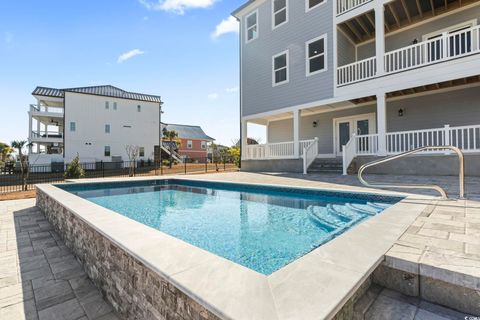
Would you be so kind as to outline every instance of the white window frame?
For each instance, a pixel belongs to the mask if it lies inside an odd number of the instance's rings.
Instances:
[[[203,150],[207,149],[207,142],[205,141],[201,141],[201,149],[203,149]]]
[[[187,149],[193,149],[193,141],[191,140],[187,140]]]
[[[104,157],[110,157],[111,155],[111,146],[104,146]],[[108,151],[109,155],[106,155],[107,151],[107,149],[108,147]]]
[[[105,124],[105,134],[110,134],[111,132],[111,125],[109,124]],[[108,127],[108,131],[107,129]]]
[[[69,127],[70,130],[68,131],[72,132],[76,132],[76,122],[72,121],[71,120]],[[72,124],[73,126],[73,131],[72,128]]]
[[[244,22],[245,26],[245,43],[247,44],[257,39],[258,39],[259,35],[259,22],[258,24],[259,18],[259,13],[258,8],[247,15],[246,14]],[[256,37],[255,35],[252,39],[248,39],[248,30],[253,27],[248,28],[248,24],[247,22],[249,17],[253,15],[254,14],[256,14],[256,24],[255,22],[256,30]]]
[[[273,87],[288,83],[289,81],[289,51],[288,49],[286,50],[281,52],[273,56],[272,57],[272,85]],[[286,55],[286,80],[276,83],[275,80],[275,72],[279,70],[275,70],[275,60],[278,56],[279,57],[283,55]]]
[[[279,1],[277,0],[272,0],[271,3],[271,12],[272,26],[272,30],[273,30],[289,22],[289,0],[285,0],[286,6],[276,12],[273,10],[275,10],[274,7],[275,1]],[[282,12],[280,11],[285,10],[286,12],[286,20],[283,22],[277,25],[275,25],[275,16],[276,14]]]
[[[145,157],[145,148],[143,147],[139,147],[139,157]]]
[[[305,47],[306,70],[306,75],[307,77],[322,73],[328,70],[328,46],[327,48],[328,41],[327,34],[325,34],[310,40],[306,42]],[[324,67],[323,69],[312,72],[310,72],[310,60],[313,58],[320,56],[321,55],[318,55],[313,57],[309,57],[309,45],[317,41],[321,40],[322,38],[324,42],[324,54],[323,52],[324,60]]]
[[[306,13],[311,11],[312,10],[313,10],[320,7],[325,4],[328,0],[324,0],[320,3],[312,7],[309,7],[309,0],[305,0],[305,6],[306,10],[305,11]]]

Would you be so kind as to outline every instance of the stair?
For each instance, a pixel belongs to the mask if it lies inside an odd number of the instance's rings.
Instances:
[[[331,158],[333,159],[315,159],[313,163],[311,165],[308,170],[308,173],[336,173],[334,174],[340,173],[340,175],[343,171],[343,164],[341,159]]]

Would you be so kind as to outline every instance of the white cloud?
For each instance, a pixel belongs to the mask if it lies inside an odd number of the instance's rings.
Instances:
[[[211,35],[212,38],[215,39],[225,34],[230,33],[238,33],[239,31],[239,24],[237,19],[232,16],[228,18],[223,20],[217,25],[215,30]]]
[[[182,15],[188,9],[203,8],[207,8],[213,5],[217,0],[155,0],[157,1],[149,0],[138,0],[143,6],[149,10],[160,10],[172,12]]]
[[[133,49],[133,50],[126,52],[120,55],[117,61],[117,63],[123,63],[123,62],[132,58],[139,55],[143,55],[145,52],[138,49]]]
[[[217,93],[211,93],[207,95],[208,99],[211,100],[217,100],[219,98],[219,94]]]
[[[235,93],[239,91],[239,87],[238,86],[236,87],[227,88],[226,91],[228,93]]]

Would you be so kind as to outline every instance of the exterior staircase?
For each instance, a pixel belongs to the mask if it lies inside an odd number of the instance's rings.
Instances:
[[[342,174],[343,170],[343,165],[342,160],[341,158],[323,159],[318,158],[314,160],[314,161],[311,165],[308,170],[308,173],[318,174],[319,173],[327,173]]]

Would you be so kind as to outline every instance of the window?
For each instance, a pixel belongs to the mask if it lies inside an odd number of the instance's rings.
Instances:
[[[188,140],[187,143],[187,147],[188,149],[192,149],[193,147],[193,141],[192,140]]]
[[[139,150],[139,155],[140,157],[144,157],[145,155],[145,149],[144,147],[140,147]]]
[[[258,10],[256,10],[248,15],[247,17],[246,15],[246,23],[245,21],[246,29],[246,41],[247,43],[254,40],[258,38],[258,26],[257,22],[258,16]]]
[[[76,123],[74,122],[70,122],[70,130],[71,132],[75,132],[76,130]]]
[[[105,133],[109,134],[110,132],[110,124],[106,124],[105,127]]]
[[[201,144],[201,149],[206,149],[207,145],[206,147],[206,141],[202,141]]]
[[[320,5],[326,2],[326,0],[306,0],[306,10],[307,12]]]
[[[314,39],[306,43],[306,72],[307,76],[313,75],[321,72],[326,70],[326,50],[325,46],[326,44],[326,35],[322,36]]]
[[[116,110],[117,110],[117,102],[113,102],[113,109]]]
[[[109,157],[111,155],[110,146],[105,146],[104,149],[104,155],[105,157]]]
[[[105,109],[108,110],[109,108],[109,101],[106,101],[105,104]]]
[[[272,28],[274,29],[279,26],[287,22],[288,22],[288,0],[273,0],[272,5]]]
[[[141,112],[141,105],[137,105],[137,112]]]
[[[285,83],[289,81],[288,76],[288,51],[285,51],[273,57],[273,62],[272,60],[273,68],[273,86],[279,85]]]

